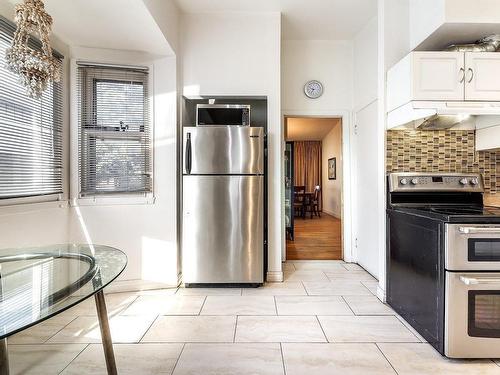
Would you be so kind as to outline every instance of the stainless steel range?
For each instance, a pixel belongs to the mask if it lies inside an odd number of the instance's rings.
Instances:
[[[395,173],[388,176],[387,239],[387,270],[388,274],[387,291],[387,302],[402,316],[432,345],[442,354],[451,358],[500,358],[500,208],[483,206],[483,184],[481,176],[476,174]]]

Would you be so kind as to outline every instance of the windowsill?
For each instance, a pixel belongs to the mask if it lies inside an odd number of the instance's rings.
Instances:
[[[61,200],[39,201],[27,200],[29,201],[21,201],[16,199],[15,201],[3,201],[0,206],[0,214],[3,215],[16,214],[22,212],[38,211],[42,210],[55,209],[61,209],[68,208],[69,205],[67,200]]]
[[[95,197],[73,198],[70,203],[71,207],[86,206],[90,206],[123,205],[150,205],[155,203],[155,198],[152,194],[144,196],[109,196]]]

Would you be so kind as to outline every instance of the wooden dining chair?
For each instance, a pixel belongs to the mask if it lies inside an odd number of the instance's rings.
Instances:
[[[321,215],[319,209],[319,202],[321,189],[319,185],[315,186],[314,191],[308,203],[308,210],[310,213],[311,220],[313,217],[313,215],[318,215],[316,216],[321,217]]]
[[[295,216],[296,216],[298,212],[302,218],[305,218],[305,209],[306,211],[305,202],[305,186],[294,186],[293,197],[293,211]]]

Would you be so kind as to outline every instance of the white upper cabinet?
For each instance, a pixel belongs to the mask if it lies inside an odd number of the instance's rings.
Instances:
[[[478,52],[470,53],[465,53],[465,66],[466,70],[465,79],[465,100],[476,101],[500,101],[500,53]]]
[[[387,89],[388,111],[392,111],[411,102],[447,102],[452,107],[454,102],[492,102],[500,102],[500,52],[475,53],[471,52],[419,52],[412,52],[390,69],[387,76]]]
[[[464,100],[464,54],[452,52],[413,52],[413,100],[452,101],[460,101]]]

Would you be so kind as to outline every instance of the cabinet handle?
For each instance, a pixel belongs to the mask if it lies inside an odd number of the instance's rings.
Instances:
[[[461,76],[459,83],[463,83],[465,80],[465,70],[464,68],[460,68],[460,78]]]
[[[471,83],[474,77],[474,72],[472,68],[468,68],[467,73],[469,73],[470,71],[471,75],[469,80],[468,78],[468,81],[466,82]]]

